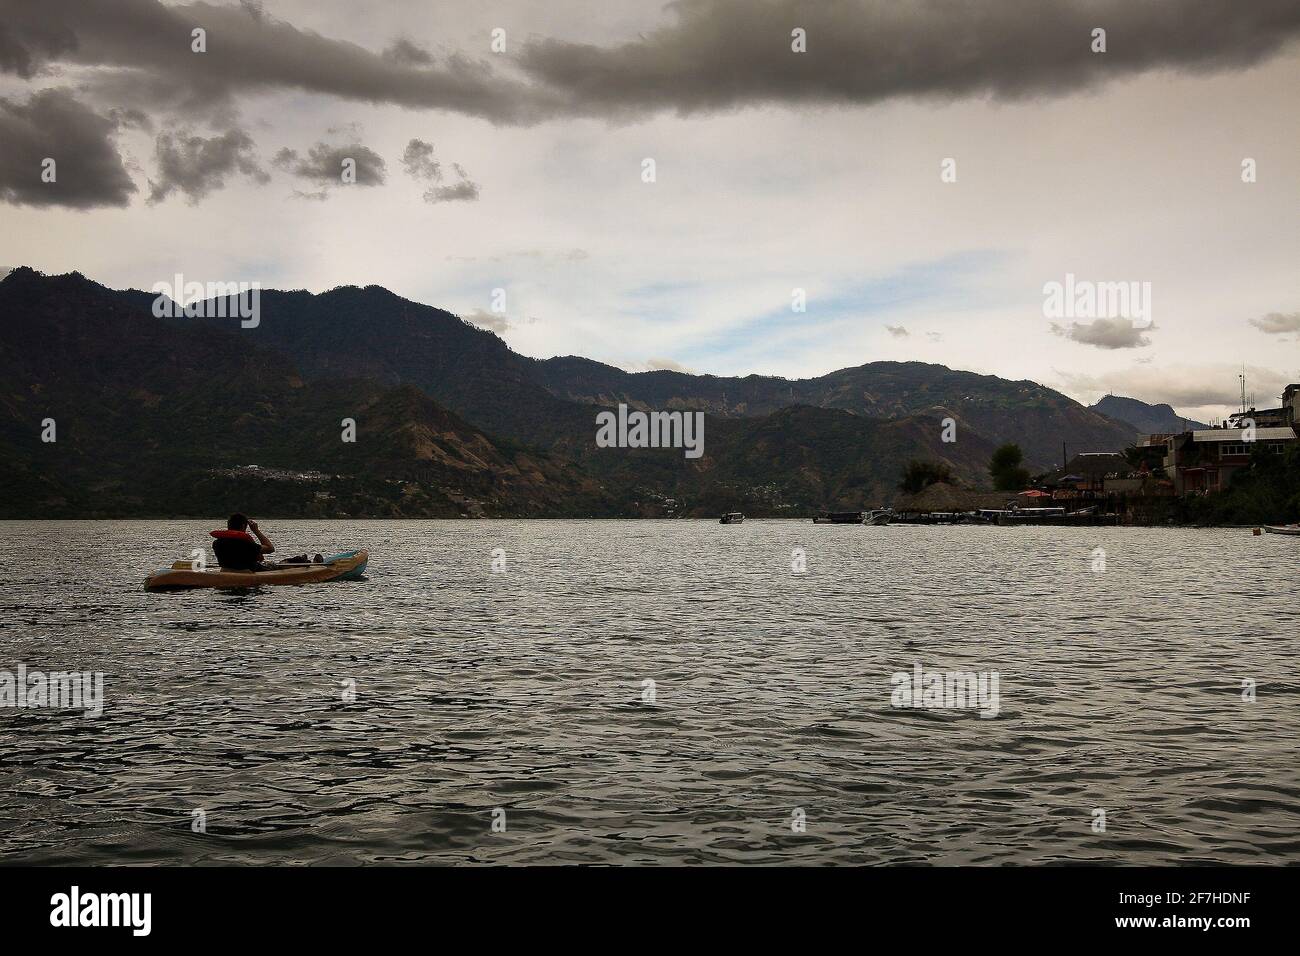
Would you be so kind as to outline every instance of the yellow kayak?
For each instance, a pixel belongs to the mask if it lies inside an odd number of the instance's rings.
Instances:
[[[367,570],[368,550],[356,550],[335,555],[321,563],[297,565],[281,565],[273,570],[253,572],[233,571],[218,568],[194,570],[189,562],[178,561],[172,568],[158,571],[146,578],[145,589],[152,590],[205,588],[242,588],[272,585],[293,585],[357,579]]]

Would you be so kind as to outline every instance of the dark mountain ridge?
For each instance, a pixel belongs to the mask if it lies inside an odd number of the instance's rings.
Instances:
[[[242,329],[237,318],[154,318],[152,292],[111,290],[76,273],[51,277],[20,267],[0,282],[0,368],[8,382],[0,396],[0,441],[6,453],[5,476],[24,492],[6,514],[184,513],[211,503],[185,489],[252,475],[236,466],[256,463],[268,469],[328,471],[351,489],[346,503],[329,489],[309,489],[310,508],[288,491],[275,500],[294,513],[456,514],[583,514],[658,513],[646,503],[675,497],[688,512],[703,513],[748,502],[755,513],[803,513],[825,507],[854,508],[890,501],[903,463],[917,457],[945,460],[966,483],[980,484],[993,446],[1019,440],[1032,464],[1052,463],[1063,434],[1073,448],[1118,449],[1133,430],[1033,382],[1015,382],[919,363],[877,362],[802,381],[758,375],[732,378],[667,371],[630,373],[580,357],[535,360],[514,352],[498,337],[439,309],[411,302],[377,286],[345,286],[320,294],[261,290],[259,325]],[[594,414],[621,401],[639,407],[706,412],[705,454],[686,460],[679,449],[597,449]],[[38,442],[39,422],[48,415],[60,423],[57,447]],[[357,420],[357,443],[339,441],[341,419]],[[958,422],[957,442],[939,440],[945,416]]]
[[[1059,462],[1062,442],[1078,450],[1115,450],[1132,441],[1134,428],[1030,380],[1015,381],[919,362],[874,362],[805,380],[756,375],[727,377],[664,370],[634,373],[574,355],[541,360],[516,354],[496,334],[477,328],[445,310],[411,302],[377,286],[347,286],[320,293],[262,291],[262,323],[247,332],[254,340],[289,357],[308,379],[356,374],[383,382],[413,384],[487,431],[530,443],[560,443],[577,428],[586,429],[590,414],[575,416],[574,405],[614,406],[622,401],[636,408],[698,410],[723,418],[764,416],[791,405],[810,405],[881,418],[906,417],[937,406],[952,409],[966,425],[994,443],[1018,442],[1031,467],[1046,468]],[[171,322],[230,328],[234,320],[177,318]]]
[[[1046,468],[1059,461],[1062,440],[1075,449],[1102,450],[1121,448],[1132,441],[1133,429],[1044,386],[1027,380],[1015,381],[918,362],[874,362],[809,379],[792,379],[753,375],[741,378],[693,375],[672,371],[630,373],[586,359],[569,356],[539,362],[543,381],[553,393],[577,401],[611,404],[621,401],[643,408],[694,408],[726,416],[761,416],[794,404],[843,409],[854,414],[887,419],[917,415],[936,407],[950,409],[962,422],[993,443],[1015,442],[1020,444],[1031,467]]]
[[[1188,430],[1209,429],[1209,425],[1181,416],[1168,404],[1150,404],[1136,399],[1113,395],[1108,395],[1090,407],[1095,411],[1127,424],[1142,435],[1159,434],[1175,434]]]
[[[356,378],[322,379],[308,383],[287,358],[234,332],[202,327],[179,328],[153,316],[138,295],[117,293],[76,274],[46,278],[29,270],[15,270],[0,285],[0,446],[5,454],[0,473],[11,492],[0,504],[0,515],[11,517],[213,513],[208,491],[242,477],[239,498],[295,513],[311,513],[303,498],[323,512],[454,515],[464,513],[469,499],[502,514],[565,514],[577,506],[593,513],[617,513],[620,506],[589,477],[576,473],[558,456],[492,439],[413,387]],[[278,483],[260,477],[277,471],[329,473],[331,480]],[[40,441],[42,421],[53,419],[56,441]],[[344,419],[356,421],[356,442],[343,441]],[[236,468],[256,464],[261,473]]]

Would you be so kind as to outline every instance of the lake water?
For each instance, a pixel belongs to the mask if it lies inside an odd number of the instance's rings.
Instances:
[[[0,522],[7,557],[0,572],[0,669],[103,671],[106,708],[97,719],[67,710],[0,708],[0,863],[763,863],[767,864],[1248,863],[1300,861],[1300,687],[1296,587],[1300,539],[1227,530],[815,526],[805,521],[399,521],[265,521],[281,554],[369,548],[368,581],[245,592],[145,593],[142,578],[209,540],[202,522]],[[892,707],[891,674],[923,669],[999,673],[999,712]]]

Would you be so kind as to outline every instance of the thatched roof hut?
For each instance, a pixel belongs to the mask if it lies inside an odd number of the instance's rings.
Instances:
[[[946,482],[936,482],[929,485],[919,492],[902,496],[895,506],[895,510],[909,512],[949,512],[970,510],[978,506],[970,504],[972,496],[967,490]]]

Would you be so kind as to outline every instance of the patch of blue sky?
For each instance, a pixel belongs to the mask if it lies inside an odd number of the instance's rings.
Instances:
[[[928,320],[942,320],[943,315],[1006,304],[1008,295],[983,281],[1006,260],[1005,254],[992,250],[976,250],[949,255],[929,262],[910,264],[890,274],[865,280],[855,279],[833,284],[829,293],[809,289],[805,312],[792,311],[788,298],[782,306],[732,325],[682,351],[681,361],[704,363],[742,350],[751,355],[763,353],[765,341],[777,349],[795,333],[802,340],[830,337],[848,325],[860,328],[866,323],[897,319],[924,307]]]
[[[710,287],[704,280],[681,280],[656,282],[638,286],[625,292],[625,303],[620,307],[620,311],[630,316],[647,317],[663,320],[683,319],[688,318],[689,303],[703,297],[699,294]]]

